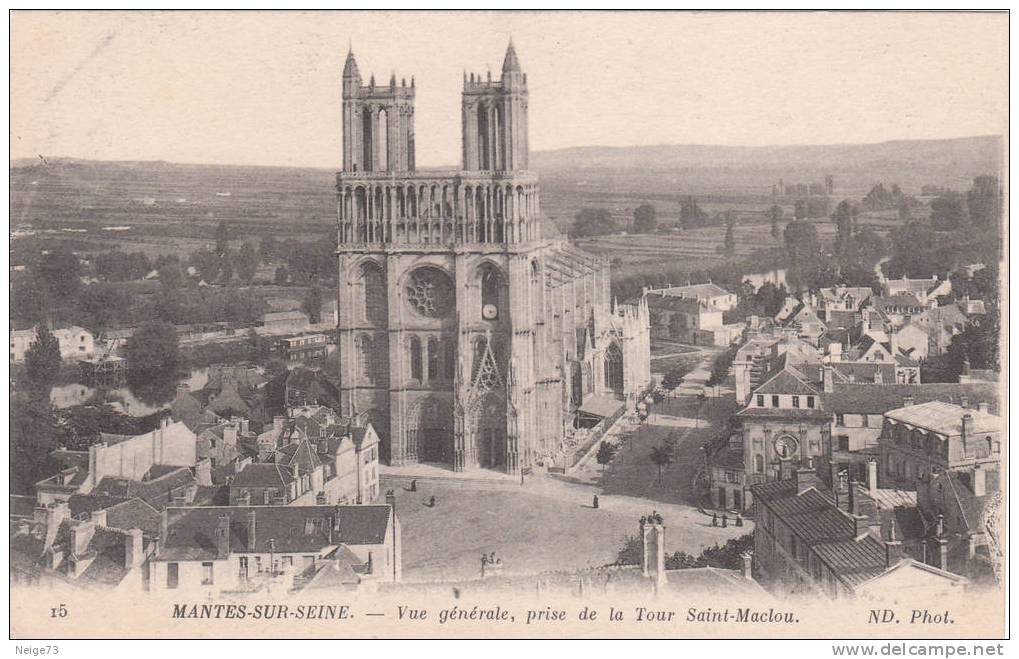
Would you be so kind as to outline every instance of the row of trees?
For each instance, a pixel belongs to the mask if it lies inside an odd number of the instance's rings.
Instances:
[[[705,549],[697,556],[681,551],[665,556],[665,566],[667,570],[708,567],[731,570],[740,570],[743,564],[742,555],[753,550],[754,543],[752,534],[746,534],[737,538],[730,539],[722,546],[716,545]],[[642,540],[634,535],[624,539],[623,544],[617,555],[616,565],[641,565],[643,551]]]

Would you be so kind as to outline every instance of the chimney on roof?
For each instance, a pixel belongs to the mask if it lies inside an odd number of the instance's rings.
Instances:
[[[182,382],[177,384],[176,389],[176,396],[188,395],[190,392],[190,386],[188,382]]]
[[[239,424],[232,424],[223,427],[223,441],[225,446],[228,447],[235,448],[237,444],[237,440],[239,427]]]
[[[651,578],[656,592],[660,592],[666,584],[665,563],[665,528],[661,516],[656,513],[641,519],[640,528],[642,543],[642,575]]]
[[[808,489],[813,488],[820,490],[821,486],[821,482],[814,469],[808,468],[801,468],[796,470],[793,474],[797,489],[797,494],[800,495],[807,491]]]
[[[752,568],[753,562],[753,551],[748,551],[741,554],[741,575],[744,579],[753,580],[753,572]]]
[[[126,531],[123,539],[125,544],[125,552],[124,565],[125,569],[130,569],[140,567],[145,561],[143,530],[137,528],[133,528]]]
[[[94,536],[95,530],[95,524],[90,521],[80,521],[82,522],[72,523],[70,530],[70,542],[73,554],[79,557],[83,556],[88,550],[88,546]]]
[[[246,518],[246,546],[249,551],[254,551],[256,548],[256,519],[257,515],[255,510],[248,510]]]
[[[977,408],[978,412],[986,414],[989,414],[989,403],[982,401],[978,403]]]
[[[886,564],[886,568],[889,568],[899,563],[903,557],[903,551],[902,542],[897,540],[890,540],[885,542]]]
[[[968,408],[969,404],[968,397],[964,395],[960,396],[960,406],[963,408]]]
[[[970,438],[971,438],[974,432],[974,420],[972,414],[967,412],[968,413],[963,414],[961,422],[961,434],[964,447],[966,442]]]
[[[200,486],[208,487],[212,485],[212,470],[211,459],[207,458],[202,458],[197,461],[194,468],[194,474],[197,484]]]
[[[902,407],[911,407],[914,403],[914,399],[912,395],[908,395],[903,397],[902,402]]]
[[[70,510],[67,502],[54,502],[47,505],[36,507],[34,510],[34,521],[44,527],[45,531],[45,547],[50,547],[55,539],[61,523],[66,519],[70,518]]]
[[[823,381],[823,393],[832,393],[834,388],[834,368],[827,364],[823,366],[823,373],[822,377]]]
[[[230,551],[230,517],[226,514],[219,516],[217,522],[217,526],[215,531],[215,535],[217,558],[221,559],[228,558]]]
[[[937,560],[937,567],[944,570],[948,570],[948,540],[940,536],[936,541],[938,547]]]
[[[101,527],[107,527],[107,510],[95,510],[89,513],[89,518],[96,526]]]
[[[878,487],[878,464],[876,460],[873,459],[868,461],[867,466],[867,474],[868,480],[867,482],[869,495],[873,498],[876,495]]]
[[[986,495],[986,487],[987,473],[982,464],[975,464],[971,477],[972,485],[972,489],[974,496],[981,497]]]

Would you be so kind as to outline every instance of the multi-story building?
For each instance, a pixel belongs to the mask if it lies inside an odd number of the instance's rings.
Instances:
[[[96,353],[95,337],[86,329],[76,326],[71,326],[64,328],[53,329],[52,333],[58,341],[61,358],[66,361],[92,358]],[[23,363],[27,352],[37,338],[37,330],[34,328],[26,330],[15,330],[11,332],[10,343],[10,362],[15,363]]]
[[[608,397],[632,407],[651,384],[647,305],[612,307],[608,263],[557,238],[541,214],[537,174],[529,170],[528,125],[529,86],[511,43],[499,79],[464,76],[461,108],[462,164],[456,172],[418,171],[415,166],[414,83],[391,77],[388,85],[363,80],[351,51],[343,71],[343,169],[336,176],[338,219],[340,414],[367,417],[381,436],[384,458],[393,465],[434,461],[462,471],[481,467],[515,472],[555,460],[583,402],[594,396]]]
[[[402,579],[400,526],[392,502],[385,505],[348,506],[245,506],[185,508],[171,508],[164,512],[158,549],[148,563],[149,590],[215,594],[278,587],[283,592],[300,589],[315,579],[324,570],[338,570],[344,584],[353,588],[371,582],[396,582]]]
[[[956,594],[967,585],[967,580],[959,575],[911,559],[904,554],[901,536],[893,524],[883,521],[872,501],[867,502],[859,488],[854,488],[848,512],[838,506],[812,469],[794,471],[793,478],[754,485],[754,576],[765,586],[784,593],[822,595],[835,599],[854,597],[882,600],[896,600],[904,590],[923,601]]]
[[[1001,436],[1003,425],[1000,417],[989,414],[987,402],[979,402],[977,410],[938,400],[917,404],[909,404],[885,413],[880,438],[880,479],[885,487],[893,486],[914,491],[918,478],[940,472],[969,472],[982,469],[997,472],[1001,457]]]

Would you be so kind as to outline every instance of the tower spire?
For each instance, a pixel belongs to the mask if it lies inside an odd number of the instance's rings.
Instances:
[[[520,72],[521,68],[515,50],[513,41],[511,36],[504,59],[502,70],[504,73],[509,72]]]
[[[348,52],[343,72],[343,78],[353,78],[360,79],[360,76],[356,61],[352,49],[352,42],[348,48]]]

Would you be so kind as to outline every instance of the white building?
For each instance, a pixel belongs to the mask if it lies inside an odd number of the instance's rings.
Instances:
[[[95,337],[87,330],[78,326],[71,326],[66,328],[51,330],[59,343],[61,358],[66,361],[88,358],[93,357],[96,352]],[[10,361],[14,363],[23,363],[27,352],[36,339],[37,332],[36,328],[25,330],[16,330],[11,332],[10,349]]]

